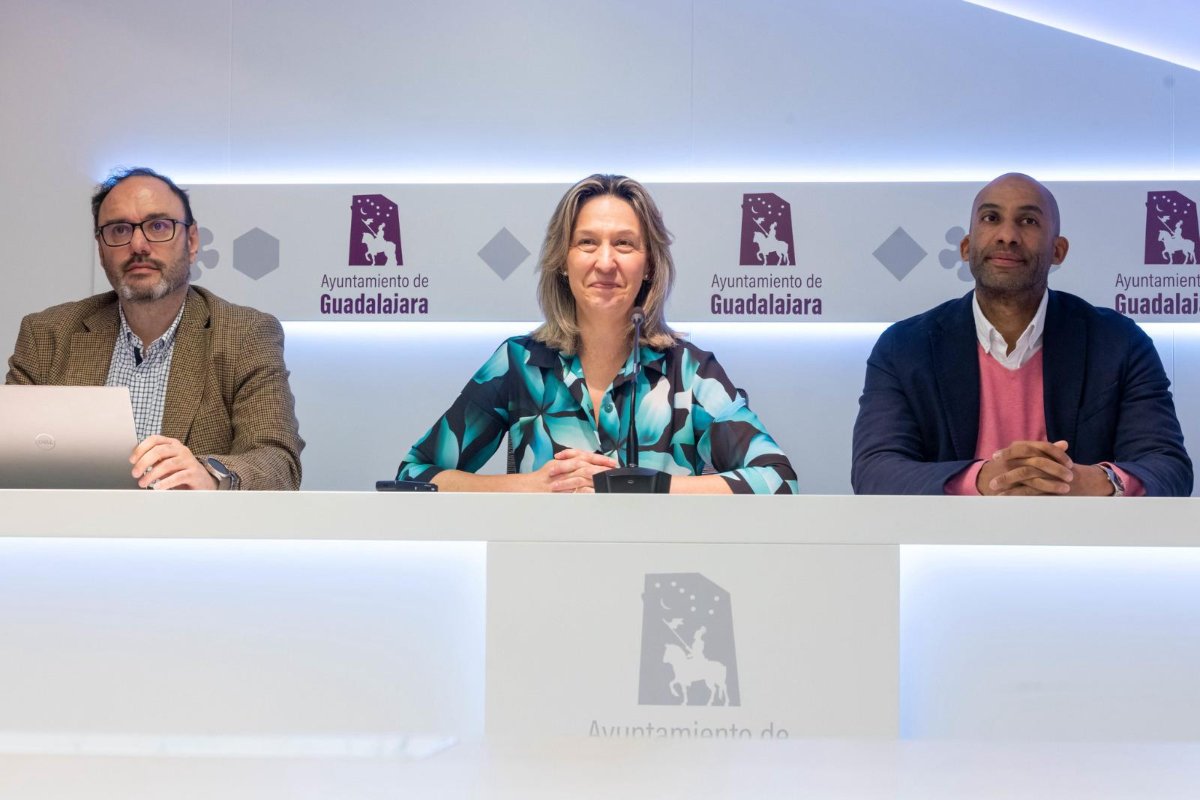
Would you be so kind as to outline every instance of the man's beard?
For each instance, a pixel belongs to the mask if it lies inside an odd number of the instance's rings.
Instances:
[[[975,279],[977,288],[997,294],[1022,294],[1041,287],[1049,270],[1044,270],[1046,259],[1045,255],[1020,249],[1016,250],[993,248],[986,251],[972,249],[969,254],[971,272]],[[986,258],[997,253],[1009,254],[1020,258],[1025,262],[1020,269],[1003,271],[987,264]]]
[[[119,276],[114,286],[122,300],[135,303],[144,302],[148,303],[160,300],[186,283],[190,264],[186,264],[186,255],[182,257],[172,265],[158,259],[146,258],[129,258],[121,265]],[[148,287],[140,284],[135,286],[125,281],[125,276],[128,269],[134,264],[151,266],[159,271],[158,280]]]

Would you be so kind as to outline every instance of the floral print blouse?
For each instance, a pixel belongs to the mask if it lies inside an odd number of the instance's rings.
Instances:
[[[632,353],[602,398],[598,425],[578,355],[567,356],[525,335],[507,339],[469,381],[451,407],[411,449],[400,466],[398,480],[429,480],[446,468],[474,472],[488,461],[508,433],[519,472],[536,471],[562,449],[573,448],[608,455],[624,465],[633,371]],[[729,485],[734,493],[787,494],[797,493],[796,475],[789,461],[748,406],[745,394],[734,386],[712,354],[684,341],[663,352],[641,345],[642,368],[638,378],[637,417],[639,465],[677,475],[699,475],[708,463]]]

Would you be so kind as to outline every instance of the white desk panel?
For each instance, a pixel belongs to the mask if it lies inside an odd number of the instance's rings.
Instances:
[[[1029,740],[1197,740],[1200,732],[1200,529],[1196,499],[994,499],[990,498],[541,496],[360,493],[199,493],[0,491],[0,637],[7,655],[0,663],[0,737],[110,736],[480,736],[486,707],[515,719],[560,719],[551,733],[599,730],[622,737],[739,725],[784,719],[800,735]],[[741,708],[671,708],[639,701],[639,669],[662,662],[664,642],[644,635],[664,621],[645,616],[644,582],[659,575],[698,575],[731,595],[734,611],[725,633],[710,625],[706,652],[717,658],[721,636],[736,648]],[[821,681],[867,675],[858,712],[835,698],[855,692],[851,682],[820,696]],[[547,710],[538,703],[571,703],[573,674],[590,706]],[[559,565],[580,575],[578,594]],[[807,687],[786,686],[792,673]],[[682,643],[695,644],[685,623]]]

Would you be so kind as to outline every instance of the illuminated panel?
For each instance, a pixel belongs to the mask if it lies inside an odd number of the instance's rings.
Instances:
[[[901,546],[901,734],[907,738],[1058,739],[1200,739],[1200,549],[994,546]]]
[[[405,749],[423,736],[471,737],[482,732],[486,571],[484,542],[83,539],[0,538],[0,639],[6,646],[0,665],[0,751],[63,747],[68,742],[110,753],[121,744],[113,736],[134,735],[126,744],[135,751],[159,739],[188,755],[208,748],[219,755],[237,751],[334,753],[376,747]],[[208,741],[204,737],[218,732],[232,738]]]

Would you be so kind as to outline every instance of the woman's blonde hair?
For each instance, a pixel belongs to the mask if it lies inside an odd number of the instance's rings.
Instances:
[[[612,195],[628,202],[639,219],[646,248],[647,262],[647,277],[634,302],[643,308],[645,319],[642,329],[642,342],[655,349],[665,350],[677,343],[680,337],[665,322],[665,306],[675,278],[675,270],[670,248],[672,239],[652,198],[641,183],[625,176],[594,174],[576,183],[560,200],[549,223],[539,258],[538,298],[545,320],[532,334],[533,338],[567,355],[575,354],[579,344],[579,328],[577,322],[575,301],[566,276],[566,260],[575,226],[581,207],[595,197]]]

